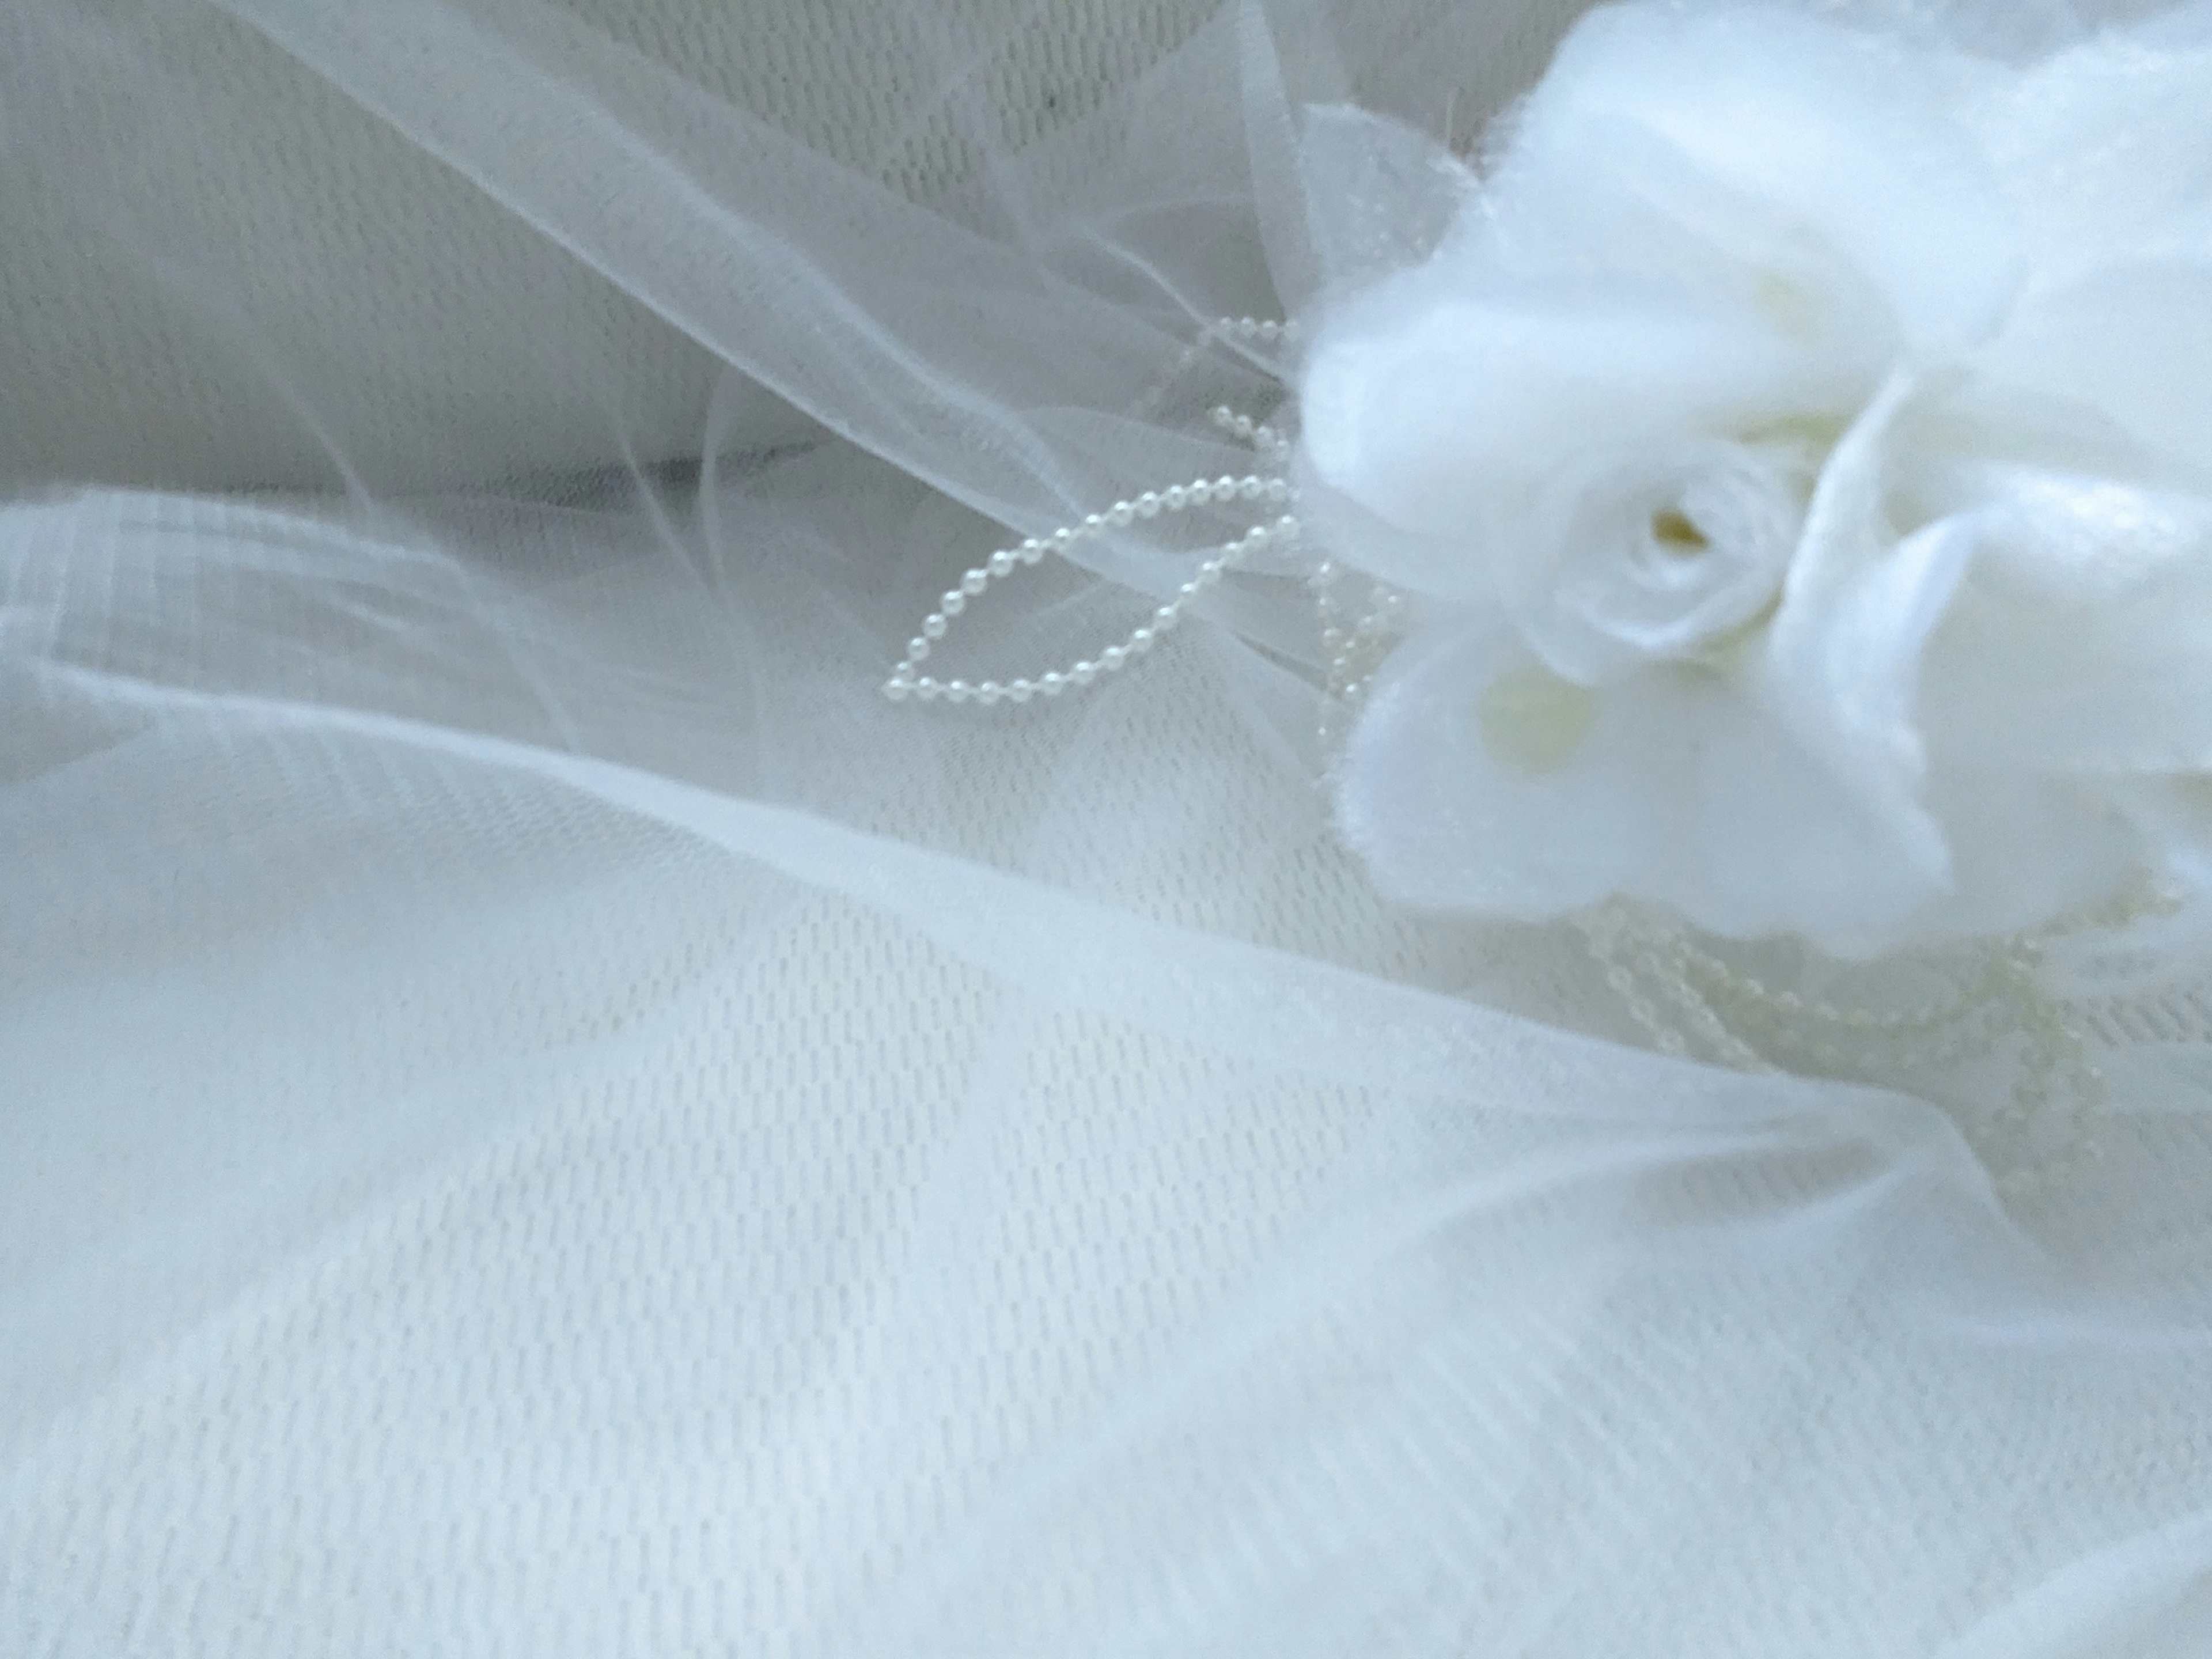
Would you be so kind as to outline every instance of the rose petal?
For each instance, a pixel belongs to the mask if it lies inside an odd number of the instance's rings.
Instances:
[[[2205,247],[2212,185],[2212,55],[2204,40],[2175,40],[2146,50],[2145,31],[2113,29],[2013,76],[2001,77],[1961,112],[2021,216],[2032,264],[2046,287],[2068,288],[2100,267]]]
[[[1981,757],[1943,755],[1931,766],[1925,803],[1942,826],[1950,852],[1948,890],[1915,916],[1907,939],[1993,937],[2027,930],[2111,897],[2144,854],[2145,838],[2101,791],[2083,790],[2066,777],[1984,761]]]
[[[1914,914],[1942,895],[1896,859],[1880,827],[1789,736],[1717,677],[1700,671],[1656,671],[1626,685],[1593,693],[1550,678],[1498,622],[1486,619],[1415,639],[1385,666],[1348,745],[1338,787],[1340,823],[1389,897],[1424,907],[1530,919],[1553,918],[1619,893],[1670,907],[1712,933],[1745,937],[1796,931],[1840,950],[1869,949],[1905,934]]]
[[[1957,521],[1970,544],[1971,574],[1929,653],[1923,701],[1932,740],[1948,756],[1972,757],[1984,764],[2106,780],[2127,773],[2176,773],[2212,767],[2212,502],[2106,480],[2013,469],[1997,476],[1989,503]]]
[[[1603,8],[1576,27],[1514,128],[1511,155],[1498,179],[1497,240],[1601,263],[1628,255],[1646,269],[1655,248],[1636,245],[1670,224],[1696,234],[1738,269],[1814,270],[1816,287],[1869,283],[1885,301],[1905,346],[1928,353],[1956,349],[1984,337],[2005,315],[2024,274],[2017,218],[1997,176],[1957,118],[1963,92],[1985,79],[1964,58],[1907,52],[1875,38],[1766,8],[1705,9],[1648,4]]]
[[[1931,872],[1922,861],[1900,857],[1891,830],[1844,781],[1814,758],[1787,728],[1746,698],[1731,695],[1709,708],[1691,780],[1696,805],[1693,878],[1679,879],[1673,892],[1656,882],[1650,893],[1710,932],[1738,939],[1795,933],[1840,957],[1870,956],[1925,934],[1923,919],[1950,893],[1948,865]]]
[[[1814,495],[1798,555],[1749,678],[1748,686],[1886,830],[1896,859],[1911,866],[1919,882],[1939,888],[1947,883],[1948,856],[1942,833],[1919,799],[1927,763],[1915,720],[1920,662],[1966,564],[1972,544],[1954,520],[1946,520],[1898,544],[1887,518],[1893,430],[1928,386],[1925,374],[1906,369],[1895,374],[1833,450]]]
[[[1301,391],[1304,458],[1316,478],[1391,526],[1436,543],[1413,567],[1382,570],[1357,546],[1337,550],[1344,558],[1389,580],[1443,597],[1480,598],[1491,585],[1483,549],[1492,518],[1514,508],[1516,492],[1548,474],[1562,453],[1625,450],[1673,440],[1678,433],[1777,419],[1800,408],[1808,392],[1799,354],[1772,331],[1736,318],[1705,317],[1638,302],[1624,290],[1579,295],[1564,283],[1540,293],[1475,294],[1434,264],[1382,285],[1335,315],[1313,345]]]
[[[2021,404],[2057,404],[2097,412],[2147,452],[2200,489],[2212,489],[2212,235],[2208,237],[2201,258],[2191,263],[2172,259],[2106,268],[2060,291],[2040,295],[2027,304],[2002,337],[1975,360],[1990,385],[1984,398]]]
[[[1419,637],[1399,649],[1379,676],[1344,755],[1338,792],[1340,820],[1349,842],[1366,858],[1379,888],[1398,902],[1525,919],[1553,917],[1635,885],[1653,858],[1681,842],[1679,805],[1665,786],[1668,758],[1685,759],[1690,740],[1687,712],[1670,698],[1607,698],[1549,679],[1499,619],[1486,618]],[[1542,708],[1547,690],[1560,706]]]

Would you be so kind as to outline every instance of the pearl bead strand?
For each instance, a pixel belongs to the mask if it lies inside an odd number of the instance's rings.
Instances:
[[[1287,346],[1300,337],[1297,323],[1247,317],[1218,319],[1205,325],[1161,377],[1134,404],[1130,412],[1138,416],[1149,416],[1214,344],[1229,342],[1240,343],[1248,348]]]
[[[957,587],[947,591],[908,647],[904,657],[881,689],[890,700],[1025,703],[1036,697],[1056,698],[1072,688],[1085,688],[1149,652],[1180,623],[1188,605],[1230,569],[1265,546],[1295,541],[1301,526],[1291,514],[1253,527],[1200,564],[1171,599],[1118,643],[1063,669],[1008,681],[939,679],[919,672],[970,600],[1019,568],[1036,566],[1049,553],[1066,554],[1080,541],[1164,514],[1237,501],[1286,503],[1291,492],[1284,479],[1255,473],[1200,479],[1117,501],[1103,512],[994,554],[985,563],[966,572]]]
[[[1279,465],[1287,460],[1291,444],[1279,429],[1260,422],[1224,404],[1213,409],[1211,418],[1216,426],[1251,444],[1261,458]]]

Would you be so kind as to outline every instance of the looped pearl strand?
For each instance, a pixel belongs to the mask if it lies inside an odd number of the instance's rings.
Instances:
[[[1058,670],[1006,681],[941,680],[919,672],[972,599],[1019,568],[1036,566],[1049,553],[1066,555],[1079,542],[1146,520],[1218,503],[1239,501],[1286,503],[1291,490],[1282,478],[1255,473],[1201,479],[1117,501],[1105,511],[994,554],[984,564],[965,572],[958,586],[945,592],[881,690],[891,700],[1024,703],[1039,696],[1051,698],[1090,684],[1149,652],[1179,623],[1190,602],[1240,562],[1267,545],[1286,544],[1297,538],[1301,525],[1292,514],[1255,526],[1199,565],[1170,600],[1157,607],[1149,621],[1097,655]]]
[[[1279,465],[1287,459],[1291,445],[1282,431],[1224,404],[1214,409],[1210,415],[1214,425],[1251,444],[1262,458]]]
[[[1157,381],[1133,407],[1130,413],[1140,416],[1150,415],[1216,343],[1238,343],[1256,354],[1256,349],[1292,345],[1300,337],[1297,323],[1247,317],[1215,319],[1204,325]]]
[[[2157,899],[2130,895],[2044,929],[1916,957],[1945,982],[1944,992],[1908,1010],[1891,1010],[1802,993],[1731,963],[1676,920],[1618,901],[1573,919],[1611,988],[1663,1053],[1702,1055],[1743,1071],[1808,1073],[1887,1086],[1907,1085],[1957,1112],[1962,1131],[1989,1164],[2005,1197],[2025,1197],[2063,1171],[2102,1156],[2099,1131],[2111,1094],[2093,1049],[2092,1012],[2054,984],[2047,969],[2051,946],[2082,930],[2118,932],[2157,910]],[[1947,1095],[1943,1082],[1995,1061],[2010,1067],[2010,1086],[2002,1097]]]

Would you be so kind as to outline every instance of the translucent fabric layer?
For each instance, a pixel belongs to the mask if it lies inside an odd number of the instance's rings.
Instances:
[[[1934,1097],[1711,1066],[1658,1053],[1575,931],[1466,925],[1385,905],[1328,821],[1310,617],[1297,581],[1243,575],[1155,654],[1084,696],[988,710],[890,703],[877,690],[920,617],[992,550],[1136,490],[1254,465],[1205,412],[1271,406],[1268,350],[1213,319],[1283,314],[1332,277],[1289,151],[1310,101],[1351,97],[1468,143],[1566,26],[1556,6],[1147,10],[1139,51],[1067,50],[1081,96],[1012,125],[999,87],[1073,40],[1078,9],[893,8],[794,61],[884,81],[777,104],[700,66],[740,60],[769,10],[689,13],[661,39],[581,5],[116,2],[0,13],[0,126],[15,200],[43,202],[160,326],[194,318],[193,351],[118,336],[112,362],[195,386],[185,419],[122,383],[79,404],[14,398],[0,562],[0,1650],[42,1655],[1015,1656],[2188,1656],[2212,1634],[2212,1098],[2190,1009],[2108,1054],[2096,1158],[2002,1199],[1979,1150]],[[1115,638],[1240,521],[1221,511],[1097,541],[977,600],[948,657],[1025,674]],[[413,282],[371,275],[335,311],[267,287],[305,223],[350,246],[342,196],[208,215],[178,178],[330,180],[356,167],[408,179],[391,202],[451,204],[418,260],[359,247],[359,270],[489,270],[448,319]],[[289,168],[262,148],[295,95],[365,124]],[[17,340],[71,338],[53,282]],[[890,117],[864,142],[836,111],[847,95]]]

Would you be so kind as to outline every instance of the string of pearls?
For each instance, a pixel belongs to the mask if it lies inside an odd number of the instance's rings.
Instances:
[[[1279,428],[1260,422],[1224,404],[1213,409],[1211,417],[1215,426],[1252,445],[1261,458],[1279,465],[1287,462],[1291,446],[1289,440]]]
[[[1611,903],[1573,918],[1612,990],[1662,1053],[1680,1058],[1691,1054],[1691,1036],[1701,1039],[1717,1060],[1737,1070],[1770,1073],[1778,1070],[1729,1026],[1682,974],[1674,948],[1682,944],[1678,931],[1658,921],[1640,917],[1626,905]],[[1645,987],[1651,987],[1680,1012],[1681,1022],[1669,1016]]]
[[[1190,603],[1237,565],[1267,546],[1290,544],[1301,530],[1296,515],[1286,514],[1253,526],[1200,563],[1173,597],[1118,643],[1060,670],[1007,680],[939,679],[921,671],[972,599],[982,595],[994,581],[1040,563],[1048,552],[1065,556],[1080,542],[1133,524],[1210,506],[1241,502],[1285,504],[1291,498],[1289,484],[1279,477],[1252,473],[1200,479],[1117,501],[1103,512],[994,553],[984,564],[965,572],[958,586],[944,594],[882,689],[890,699],[996,704],[1060,696],[1072,688],[1085,688],[1150,652],[1180,621]]]
[[[1298,326],[1296,323],[1249,317],[1214,319],[1205,325],[1158,380],[1133,407],[1131,414],[1139,416],[1150,415],[1212,345],[1234,342],[1249,349],[1292,344],[1299,336]]]
[[[2010,1043],[2012,1087],[1993,1101],[1974,1086],[1960,1106],[1964,1129],[1990,1161],[1999,1188],[2010,1198],[2026,1195],[2057,1174],[2101,1155],[2095,1124],[2110,1096],[2078,1012],[2051,984],[2045,964],[2050,945],[2081,926],[2125,926],[2127,913],[2079,918],[2060,927],[1984,943],[1945,959],[1930,957],[1921,965],[1948,981],[1947,993],[1905,1010],[1881,1009],[1802,994],[1733,965],[1672,919],[1616,902],[1575,919],[1612,990],[1662,1052],[1681,1056],[1699,1050],[1722,1064],[1752,1072],[1800,1071],[1928,1091],[1945,1074],[1989,1060]]]
[[[1354,611],[1347,613],[1338,593],[1340,579],[1346,575],[1332,561],[1323,557],[1315,563],[1306,580],[1316,601],[1322,653],[1328,669],[1327,689],[1333,698],[1353,705],[1362,698],[1375,672],[1395,641],[1405,610],[1404,597],[1384,586],[1364,579],[1364,601]]]
[[[1237,319],[1217,319],[1207,331],[1214,339],[1268,346],[1294,342],[1298,337],[1298,325],[1292,322],[1247,316]]]

